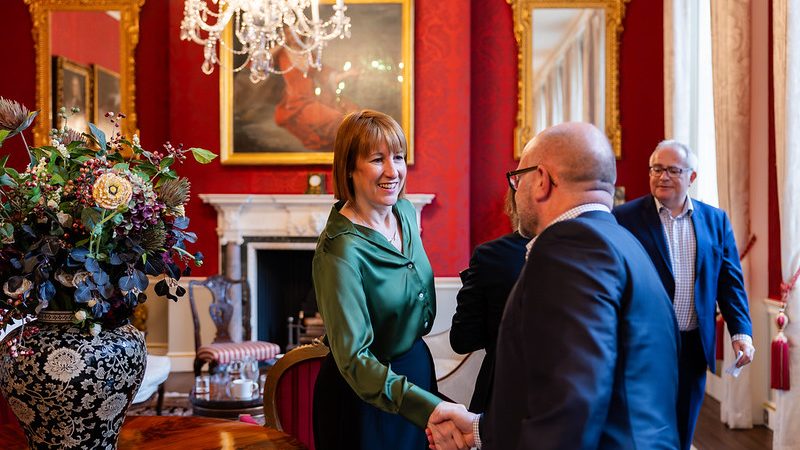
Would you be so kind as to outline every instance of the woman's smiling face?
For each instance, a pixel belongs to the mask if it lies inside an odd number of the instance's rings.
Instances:
[[[357,157],[352,175],[353,186],[356,202],[363,207],[368,206],[375,209],[393,206],[397,201],[399,195],[404,185],[407,171],[405,156],[402,152],[394,153],[389,151],[387,144],[383,143],[366,155]]]

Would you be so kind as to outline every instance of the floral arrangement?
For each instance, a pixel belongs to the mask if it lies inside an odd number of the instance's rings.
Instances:
[[[148,275],[161,278],[154,287],[157,294],[175,300],[186,292],[176,283],[182,274],[188,274],[191,264],[202,265],[202,254],[187,252],[186,243],[194,243],[197,235],[186,230],[189,224],[184,207],[189,198],[190,182],[179,176],[172,166],[184,162],[190,152],[198,163],[209,163],[216,155],[206,150],[165,144],[162,151],[150,152],[143,149],[137,136],[128,141],[119,130],[123,114],[106,114],[117,130],[109,137],[91,123],[91,134],[81,133],[66,127],[70,113],[63,108],[59,112],[65,124],[62,129],[51,131],[50,146],[28,149],[30,163],[23,173],[6,166],[8,155],[0,158],[0,279],[3,294],[0,298],[0,331],[15,321],[26,321],[42,310],[74,312],[74,323],[86,332],[96,335],[103,328],[114,328],[127,323],[135,307],[146,300],[145,290],[149,283]],[[37,114],[17,103],[0,97],[0,145],[30,126]],[[25,348],[16,342],[15,352],[25,352]],[[32,332],[28,326],[21,335]]]

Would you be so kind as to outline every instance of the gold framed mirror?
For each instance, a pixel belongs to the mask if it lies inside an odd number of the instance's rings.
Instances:
[[[25,0],[31,14],[36,57],[36,101],[39,115],[34,128],[34,141],[36,146],[49,145],[49,131],[59,124],[58,109],[62,106],[79,106],[81,111],[68,119],[68,125],[82,128],[86,122],[93,122],[103,129],[106,119],[99,114],[101,110],[116,110],[128,116],[121,123],[123,136],[137,132],[137,119],[135,105],[135,65],[134,52],[139,36],[139,12],[145,0]],[[96,73],[118,74],[118,84],[104,82],[97,88],[94,78]],[[58,101],[70,104],[56,105]]]
[[[627,0],[507,0],[513,8],[514,33],[518,46],[518,111],[515,132],[514,157],[518,160],[525,144],[542,129],[565,121],[579,121],[590,122],[605,130],[617,157],[621,158],[621,129],[619,115],[619,40]]]

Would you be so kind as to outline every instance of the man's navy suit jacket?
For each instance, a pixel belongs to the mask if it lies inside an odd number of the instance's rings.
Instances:
[[[715,303],[719,304],[720,310],[731,334],[745,334],[753,336],[742,272],[735,240],[731,225],[724,211],[692,198],[694,210],[691,216],[696,238],[696,256],[694,296],[700,334],[706,361],[711,370],[715,371],[715,322],[716,308]],[[615,208],[613,212],[619,223],[636,236],[652,259],[670,299],[674,298],[675,285],[665,233],[652,195],[647,195]]]
[[[608,213],[595,211],[547,227],[538,237],[506,306],[498,339],[493,397],[481,423],[481,435],[485,449],[675,449],[679,446],[676,416],[679,335],[672,306],[649,257],[637,240]]]
[[[493,380],[495,351],[498,331],[508,296],[518,277],[525,261],[526,245],[530,240],[515,231],[480,245],[475,248],[468,268],[461,272],[462,287],[457,294],[457,305],[449,335],[452,348],[458,353],[464,354],[484,348],[486,352],[476,382],[469,408],[473,412],[484,412],[490,399]]]

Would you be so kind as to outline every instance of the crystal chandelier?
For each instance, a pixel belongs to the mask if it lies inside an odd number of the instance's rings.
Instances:
[[[333,8],[334,14],[326,21],[321,21],[319,15],[319,0],[185,0],[184,15],[181,25],[181,40],[191,40],[204,46],[204,61],[201,68],[205,74],[212,74],[215,65],[219,65],[218,51],[228,51],[236,55],[246,55],[244,61],[232,70],[237,73],[249,65],[250,79],[254,84],[265,79],[271,74],[284,74],[295,66],[279,67],[274,63],[277,51],[284,50],[293,53],[293,61],[299,57],[310,66],[320,71],[322,50],[329,41],[335,38],[350,38],[350,18],[344,14],[347,9],[342,0],[337,0]],[[234,37],[241,46],[223,40],[223,30],[232,21]],[[306,16],[304,11],[311,7],[311,20]]]

